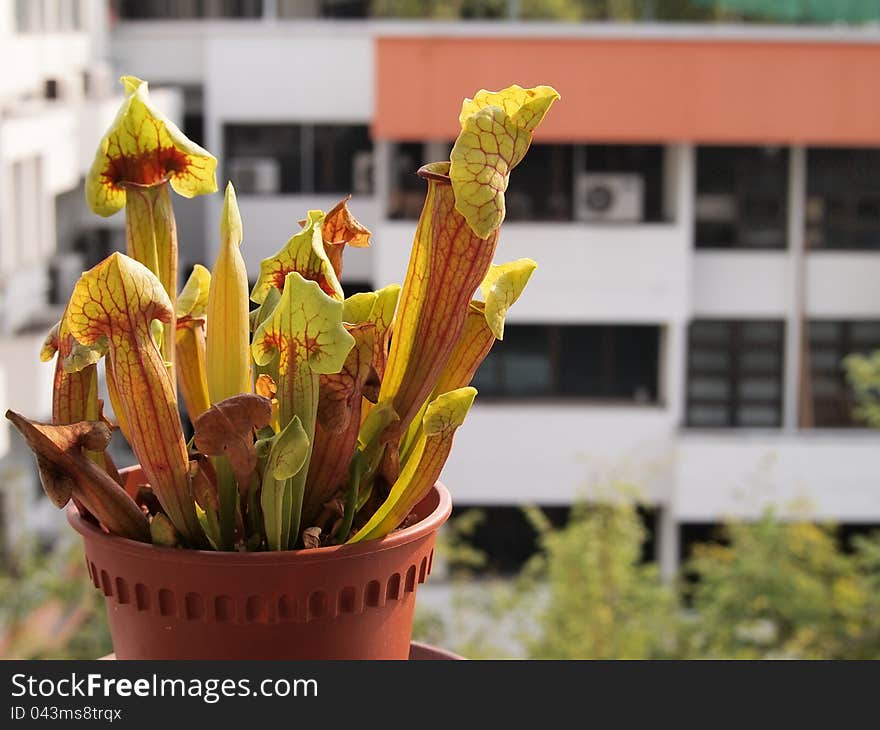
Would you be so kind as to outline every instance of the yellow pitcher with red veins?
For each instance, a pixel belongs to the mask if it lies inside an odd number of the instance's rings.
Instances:
[[[163,116],[150,101],[147,82],[133,76],[124,76],[125,99],[107,133],[102,138],[86,180],[86,199],[93,212],[106,218],[125,208],[127,254],[143,264],[159,278],[174,307],[177,295],[178,261],[177,232],[169,188],[187,198],[216,191],[216,158],[186,137],[175,124]],[[164,357],[171,362],[174,356],[174,311],[165,329],[161,345]]]

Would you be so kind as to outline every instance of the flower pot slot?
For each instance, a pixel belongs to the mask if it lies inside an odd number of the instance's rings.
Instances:
[[[451,513],[451,499],[446,488],[439,483],[414,510],[419,522],[379,540],[350,545],[294,551],[254,553],[226,553],[163,548],[109,535],[81,517],[73,506],[68,511],[68,521],[83,537],[89,574],[95,587],[104,594],[115,652],[119,659],[405,659],[409,656],[413,610],[417,588],[431,573],[436,533]],[[128,475],[130,484],[141,478],[137,472]]]

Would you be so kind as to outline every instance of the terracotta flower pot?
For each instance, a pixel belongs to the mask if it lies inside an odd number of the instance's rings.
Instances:
[[[68,511],[68,521],[83,537],[88,568],[93,584],[104,593],[115,654],[120,659],[408,659],[417,584],[424,582],[431,570],[436,532],[451,514],[451,498],[446,488],[438,483],[414,511],[420,521],[379,540],[350,545],[297,551],[252,553],[226,553],[162,548],[109,535],[81,517],[73,506]],[[130,483],[137,480],[139,470],[129,473]]]

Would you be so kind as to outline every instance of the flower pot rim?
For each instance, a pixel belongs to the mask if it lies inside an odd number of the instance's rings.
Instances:
[[[446,522],[452,511],[452,500],[448,489],[438,480],[425,499],[436,493],[437,505],[431,512],[414,525],[395,531],[383,538],[344,545],[281,551],[247,552],[232,552],[171,548],[140,542],[105,532],[82,517],[73,503],[67,509],[67,521],[81,536],[113,543],[114,550],[132,555],[175,563],[182,562],[216,566],[223,564],[246,567],[293,565],[348,559],[392,549],[421,539],[436,531]]]

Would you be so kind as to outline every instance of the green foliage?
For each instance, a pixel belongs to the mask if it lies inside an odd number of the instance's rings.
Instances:
[[[723,531],[728,544],[698,545],[688,566],[697,582],[690,592],[696,617],[689,633],[689,653],[699,657],[736,658],[795,658],[834,659],[880,657],[880,617],[876,587],[880,576],[880,540],[863,538],[854,554],[840,549],[834,529],[809,523],[782,523],[769,514],[754,524],[729,524]]]
[[[851,545],[842,545],[834,527],[778,521],[771,512],[755,523],[730,523],[721,530],[717,540],[697,545],[685,565],[686,580],[663,584],[654,565],[641,562],[642,546],[647,536],[634,502],[617,498],[575,506],[566,526],[554,529],[539,510],[529,512],[539,535],[539,552],[510,586],[483,577],[478,581],[458,576],[451,622],[441,631],[441,617],[435,614],[423,619],[426,637],[471,658],[512,656],[572,659],[601,658],[731,658],[880,659],[880,533],[854,538]],[[445,554],[464,557],[479,566],[479,556],[467,542],[477,519],[471,515],[446,538]]]
[[[537,613],[539,631],[525,642],[531,658],[647,659],[669,657],[674,649],[677,606],[674,590],[662,583],[655,565],[641,562],[641,550],[646,534],[633,501],[575,506],[566,526],[558,530],[552,528],[542,513],[531,510],[532,521],[539,531],[540,552],[525,569],[526,584],[543,581],[547,591],[546,601]]]
[[[21,546],[17,558],[5,561],[0,568],[0,659],[94,659],[112,652],[102,596],[91,584],[85,566],[80,542],[71,536],[49,552],[40,551],[34,546]]]
[[[856,417],[862,419],[870,428],[880,428],[880,349],[868,355],[854,354],[849,356],[843,360],[843,366],[846,372],[847,379],[853,389],[858,405],[855,411]]]
[[[642,20],[681,21],[700,21],[738,19],[739,14],[728,11],[716,4],[697,0],[374,0],[370,13],[375,16],[407,19],[424,18],[447,20],[452,19],[519,19],[523,20],[571,22],[594,21],[617,21],[622,22]]]

